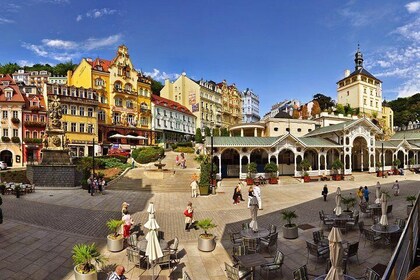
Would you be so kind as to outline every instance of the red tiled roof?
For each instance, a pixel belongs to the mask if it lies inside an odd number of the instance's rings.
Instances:
[[[94,68],[99,65],[102,66],[102,71],[107,72],[109,71],[109,68],[112,63],[112,61],[99,58],[97,58],[93,61],[88,61],[89,64]]]
[[[0,102],[20,102],[24,103],[25,101],[23,96],[19,88],[16,83],[10,75],[5,75],[7,76],[0,77]],[[13,94],[11,100],[6,100],[5,89],[9,88],[13,89]],[[4,80],[5,81],[9,81],[9,85],[7,86],[3,85]]]
[[[173,109],[186,114],[191,115],[193,116],[192,112],[186,107],[174,101],[161,97],[157,95],[152,94],[151,97],[151,101],[156,105],[167,107],[171,109]],[[167,105],[165,106],[164,104],[166,103]]]
[[[40,107],[39,111],[46,111],[46,108],[45,101],[42,94],[35,94],[37,95],[32,94],[27,96],[25,95],[23,95],[23,96],[25,100],[25,107],[27,111],[30,107],[30,101],[32,101],[38,99],[39,103],[40,103]]]

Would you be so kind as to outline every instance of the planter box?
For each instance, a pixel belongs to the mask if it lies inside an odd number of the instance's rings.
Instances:
[[[296,225],[292,227],[286,227],[285,224],[282,228],[283,233],[283,237],[286,239],[294,239],[298,238],[298,227]]]
[[[332,177],[333,180],[337,181],[341,181],[342,179],[342,175],[340,174],[333,174]]]
[[[247,178],[246,181],[247,185],[253,185],[254,184],[254,180],[251,178]]]
[[[200,195],[209,195],[210,191],[209,193],[209,186],[199,186]]]
[[[107,249],[112,252],[118,252],[123,250],[124,246],[123,247],[124,241],[124,239],[122,235],[120,235],[117,239],[113,239],[108,236],[107,239]]]
[[[215,236],[213,235],[212,234],[210,238],[200,237],[203,235],[200,234],[199,238],[198,236],[198,249],[201,251],[206,252],[210,252],[214,250],[216,245]]]
[[[383,175],[382,171],[377,171],[377,177],[382,177]]]
[[[303,176],[304,182],[310,182],[310,176]]]
[[[74,269],[74,273],[75,277],[76,280],[96,280],[98,279],[97,272],[95,271],[92,272],[87,274],[83,274],[78,272],[75,265]]]
[[[278,184],[278,178],[276,177],[274,178],[269,178],[269,184]]]

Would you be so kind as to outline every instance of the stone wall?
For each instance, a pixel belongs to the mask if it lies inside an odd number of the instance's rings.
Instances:
[[[28,165],[27,168],[26,174],[29,181],[36,186],[61,187],[73,187],[81,185],[81,180],[79,172],[77,170],[75,165]]]

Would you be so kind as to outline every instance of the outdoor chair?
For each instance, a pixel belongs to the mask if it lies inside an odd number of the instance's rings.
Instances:
[[[382,239],[381,236],[382,235],[377,234],[373,231],[369,229],[365,229],[364,231],[365,241],[364,248],[366,245],[366,241],[368,241],[373,244],[377,243],[378,242]]]
[[[367,268],[365,274],[365,279],[368,280],[380,280],[381,278],[373,269],[369,268]]]
[[[395,224],[399,226],[401,232],[402,231],[403,231],[405,227],[406,223],[406,220],[404,219],[398,218],[395,220]]]
[[[164,232],[162,231],[158,231],[157,234],[158,240],[164,240]]]
[[[347,221],[346,226],[348,228],[352,229],[358,224],[359,220],[359,214],[358,214],[356,215],[355,215],[353,219],[351,221]]]
[[[264,270],[266,275],[265,279],[269,279],[269,277],[268,277],[271,271],[281,270],[279,271],[281,272],[283,261],[284,263],[284,255],[281,251],[277,250],[273,259],[273,261],[266,264],[261,265],[260,275]]]
[[[321,211],[320,214],[320,218],[323,224],[326,228],[330,228],[333,227],[334,223],[334,220],[329,219],[325,217],[325,215],[323,211]]]
[[[140,252],[136,249],[129,247],[127,247],[126,251],[128,259],[128,263],[134,263],[135,265],[136,266],[141,267],[142,263],[144,259],[144,257],[140,255]]]
[[[306,264],[307,264],[309,259],[309,255],[312,255],[317,257],[317,259],[320,258],[325,258],[329,256],[329,247],[319,247],[315,244],[311,243],[308,241],[306,241],[307,249],[307,259]]]
[[[277,226],[276,226],[272,224],[270,224],[269,230],[270,234],[273,234],[277,232]]]
[[[167,250],[166,252],[163,252],[163,256],[155,260],[155,264],[160,266],[164,265],[165,266],[167,265],[171,270],[171,261],[170,254]]]
[[[364,214],[366,214],[366,216],[371,216],[372,214],[372,213],[371,209],[368,209],[368,207],[367,203],[363,202],[359,204],[360,208],[360,212]]]
[[[387,210],[386,214],[392,216],[394,215],[392,213],[393,205],[389,205],[387,206]]]
[[[242,230],[249,229],[250,228],[248,223],[242,223]]]
[[[179,241],[178,237],[175,237],[172,243],[168,248],[167,251],[169,251],[170,255],[174,255],[176,260],[178,260],[177,253],[178,253],[178,249]]]
[[[183,280],[192,280],[188,273],[184,270],[182,276],[183,274],[182,279]]]
[[[237,256],[240,256],[248,254],[247,246],[246,248],[244,245],[241,245],[237,246],[233,246],[232,249],[232,259],[234,263],[234,266],[236,266],[238,262],[238,260]]]
[[[346,220],[336,219],[335,221],[334,219],[334,224],[333,226],[343,231],[344,235],[346,233],[347,229],[347,222]]]
[[[242,244],[242,235],[241,237],[240,233],[235,232],[231,232],[230,230],[229,234],[231,243],[235,246],[235,245],[239,245]]]
[[[382,214],[382,212],[381,208],[373,208],[372,217],[378,217],[379,215],[379,218]]]
[[[259,252],[260,248],[260,239],[248,238],[243,238],[243,244],[247,249],[247,250],[255,253]]]
[[[309,274],[307,270],[307,266],[305,265],[304,265],[297,269],[298,270],[293,271],[293,280],[309,280],[309,276],[314,276],[316,275],[310,274]]]
[[[328,240],[326,236],[324,236],[324,233],[322,229],[321,230],[315,231],[313,233],[313,240],[316,245],[326,247],[324,246],[328,246]]]
[[[278,240],[278,232],[277,232],[273,234],[270,234],[268,240],[262,239],[261,238],[260,244],[266,247],[267,247],[268,252],[270,253],[270,248],[275,247],[277,250],[278,244],[277,246]]]
[[[364,235],[365,228],[364,227],[364,223],[365,222],[362,221],[358,222],[359,232],[360,230],[359,241],[362,236],[363,235]]]
[[[326,262],[325,272],[327,275],[332,266],[331,260],[329,257]],[[342,267],[344,275],[345,274],[347,274],[347,259],[343,258],[342,261],[341,267]]]
[[[241,269],[237,267],[232,266],[226,263],[225,264],[225,268],[227,279],[232,280],[239,280],[244,278],[248,276],[252,271],[247,269]]]
[[[358,257],[358,254],[359,242],[355,242],[350,244],[349,244],[347,248],[344,251],[344,258],[348,260],[351,257],[356,256],[358,264],[360,264]]]
[[[133,248],[134,249],[138,248],[137,247],[137,242],[138,242],[137,238],[137,234],[135,233],[132,234],[131,233],[127,241],[129,247]]]

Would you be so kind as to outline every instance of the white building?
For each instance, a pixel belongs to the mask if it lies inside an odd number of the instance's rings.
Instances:
[[[257,122],[260,120],[259,109],[259,96],[255,94],[252,90],[252,89],[247,88],[246,90],[241,93],[243,107],[242,108],[243,123],[250,123]]]
[[[293,110],[300,107],[300,101],[295,99],[291,99],[293,100],[285,100],[281,102],[275,103],[277,104],[272,105],[271,111],[265,114],[263,118],[263,120],[270,118],[275,118],[278,113],[279,115],[279,112],[284,112],[292,116],[293,112]]]
[[[22,82],[26,85],[30,84],[29,83],[29,78],[30,74],[29,72],[25,72],[24,69],[19,69],[18,71],[12,74],[12,76],[16,83],[21,82]]]
[[[66,85],[67,83],[67,76],[49,76],[48,78],[48,82],[49,84],[53,84]]]
[[[152,115],[153,116],[152,123],[152,129],[156,134],[156,143],[173,143],[188,140],[195,134],[196,118],[193,113],[184,106],[176,102],[153,94],[151,99]]]

